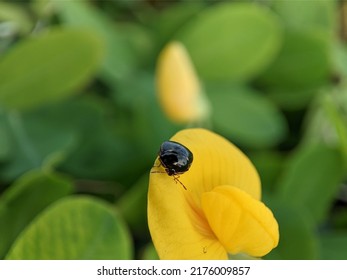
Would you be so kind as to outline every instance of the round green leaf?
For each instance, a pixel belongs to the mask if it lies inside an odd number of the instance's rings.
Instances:
[[[279,15],[281,19],[284,23],[288,29],[295,30],[325,30],[331,33],[335,32],[335,28],[338,21],[336,17],[337,16],[338,8],[337,2],[335,0],[317,1],[298,1],[278,0],[273,2],[273,8]]]
[[[271,11],[254,4],[246,3],[224,3],[208,8],[183,28],[178,37],[186,46],[198,71],[202,78],[212,80],[227,80],[242,81],[251,79],[262,71],[274,58],[280,46],[281,40],[281,28],[276,16]]]
[[[88,30],[92,30],[100,36],[105,41],[105,56],[101,66],[103,74],[112,80],[116,79],[119,80],[132,73],[137,66],[136,53],[132,50],[131,45],[128,41],[129,32],[125,32],[124,29],[120,28],[109,19],[105,13],[99,12],[101,11],[86,1],[53,1],[52,4],[56,7],[63,24],[69,26],[88,28]]]
[[[72,193],[73,189],[72,183],[67,179],[56,174],[44,173],[41,171],[31,171],[22,176],[3,193],[0,199],[0,258],[4,257],[13,242],[24,228],[45,208],[55,201],[67,195]]]
[[[217,130],[239,144],[245,146],[257,148],[264,147],[269,147],[275,145],[285,136],[287,128],[285,120],[280,111],[270,102],[260,94],[247,88],[227,86],[228,87],[212,87],[208,88],[209,97],[212,105],[212,118]]]
[[[72,94],[79,88],[87,82],[97,70],[102,58],[103,48],[99,38],[95,34],[85,30],[69,30],[57,29],[37,37],[27,39],[21,42],[10,52],[0,60],[0,106],[11,109],[25,109],[35,107],[50,102],[62,99]]]
[[[113,208],[101,201],[90,197],[79,196],[81,197],[72,197],[60,200],[45,211],[21,234],[14,244],[6,258],[11,259],[101,259],[130,259],[132,255],[131,251],[132,247],[127,229]]]
[[[331,52],[330,38],[323,32],[288,32],[285,37],[283,46],[277,58],[261,76],[260,81],[264,84],[268,86],[280,88],[292,88],[290,89],[305,88],[319,86],[327,82],[330,77],[331,63],[330,50]]]

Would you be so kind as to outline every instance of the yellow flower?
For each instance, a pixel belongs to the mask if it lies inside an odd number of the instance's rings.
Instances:
[[[205,129],[187,129],[179,132],[170,139],[184,145],[193,153],[194,159],[189,170],[180,175],[179,179],[187,189],[176,183],[173,177],[166,174],[164,169],[157,159],[150,175],[148,198],[148,222],[152,239],[160,259],[228,259],[228,253],[234,254],[243,253],[256,257],[263,256],[277,246],[279,239],[278,225],[271,211],[260,201],[261,195],[261,189],[259,177],[254,167],[250,161],[239,149],[222,137]]]
[[[186,123],[199,121],[205,119],[209,112],[209,108],[207,100],[203,93],[199,80],[189,56],[184,46],[178,42],[172,42],[166,46],[159,56],[157,67],[156,76],[157,91],[159,100],[162,107],[167,116],[173,121],[179,123]]]

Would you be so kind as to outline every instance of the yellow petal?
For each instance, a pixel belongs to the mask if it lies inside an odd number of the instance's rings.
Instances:
[[[227,251],[233,254],[242,253],[246,253],[252,256],[262,256],[270,252],[273,248],[277,246],[279,239],[278,225],[271,211],[261,202],[253,198],[243,191],[235,187],[229,186],[221,186],[214,188],[211,192],[207,192],[202,195],[202,207],[210,226],[215,234]]]
[[[256,199],[260,200],[261,194],[261,186],[259,177],[255,168],[249,159],[234,145],[223,137],[208,130],[197,128],[195,129],[188,129],[182,130],[172,137],[171,140],[178,142],[190,149],[193,154],[194,158],[192,165],[189,171],[180,176],[180,180],[184,183],[187,188],[190,188],[190,194],[195,196],[196,202],[200,203],[201,194],[212,189],[217,186],[222,185],[231,185],[239,188],[245,191]],[[172,179],[164,174],[166,179],[172,182]]]
[[[211,191],[217,185],[232,185],[243,190],[256,199],[260,199],[260,183],[258,175],[252,164],[240,150],[224,138],[214,133],[204,129],[186,129],[177,133],[172,139],[186,146],[193,153],[194,159],[190,169],[178,178],[187,189],[186,191],[179,183],[175,183],[173,177],[167,175],[157,160],[152,169],[150,176],[148,199],[148,223],[153,242],[161,259],[223,259],[227,257],[226,251],[214,234],[207,221],[201,206],[201,195],[205,192]]]
[[[183,123],[201,120],[205,118],[208,113],[208,105],[207,100],[202,91],[199,80],[195,71],[194,67],[186,50],[182,44],[178,42],[172,42],[163,50],[158,59],[157,72],[157,85],[159,101],[165,112],[170,119],[176,122],[183,122]]]
[[[148,197],[148,222],[152,239],[160,259],[227,259],[227,252],[217,239],[216,240],[207,223],[202,213],[199,213],[199,209],[194,210],[194,206],[187,201],[185,191],[181,185],[173,183],[173,178],[163,174],[153,173],[150,177],[150,187]],[[165,177],[169,177],[169,181]]]

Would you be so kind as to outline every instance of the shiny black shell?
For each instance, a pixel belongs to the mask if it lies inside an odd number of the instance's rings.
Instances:
[[[158,154],[160,163],[162,164],[166,171],[169,176],[182,174],[188,171],[193,161],[193,154],[188,148],[181,144],[173,141],[164,141],[161,146]]]

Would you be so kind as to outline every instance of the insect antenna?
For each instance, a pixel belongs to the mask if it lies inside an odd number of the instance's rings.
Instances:
[[[179,180],[179,176],[177,175],[172,175],[173,178],[176,184],[177,184],[177,182],[181,184],[182,188],[183,187],[186,191],[187,189],[183,183]],[[151,170],[151,173],[164,173],[168,174],[167,171],[161,171],[155,170]],[[157,166],[152,166],[155,167],[159,167],[161,164]]]
[[[166,171],[152,170],[154,168],[158,168],[163,165],[162,164],[160,161],[158,165],[153,165],[150,173],[168,173]]]
[[[176,175],[173,175],[174,180],[176,183],[176,185],[178,181],[186,191],[187,189],[182,182],[178,179],[180,177]]]

